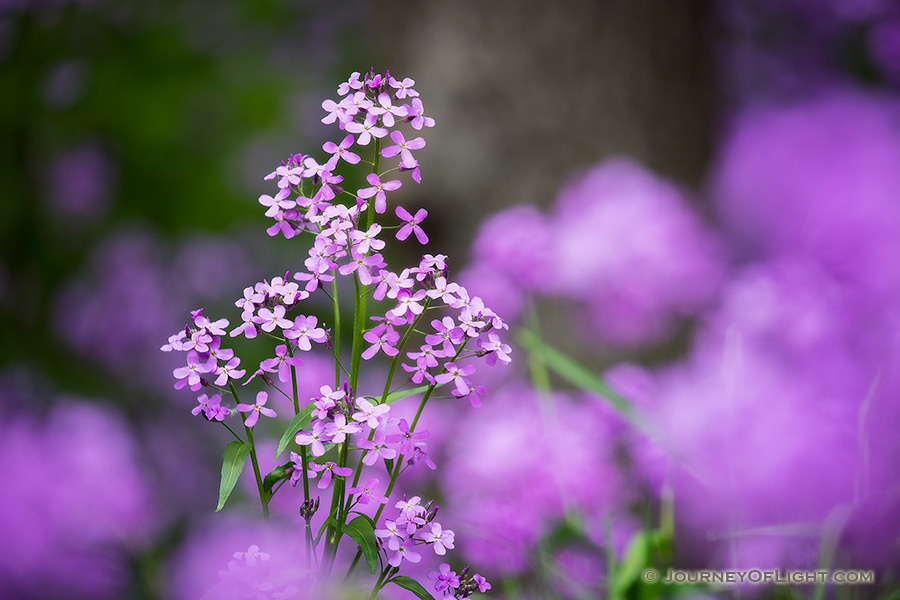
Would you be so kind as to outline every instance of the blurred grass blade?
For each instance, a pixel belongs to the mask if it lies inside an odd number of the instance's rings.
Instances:
[[[616,570],[610,597],[612,599],[624,598],[629,588],[636,582],[646,566],[649,547],[648,531],[641,531],[635,535],[630,543],[623,560]]]
[[[546,343],[537,335],[533,331],[525,329],[520,331],[516,339],[518,343],[530,353],[541,359],[549,368],[566,381],[581,389],[599,394],[605,398],[621,413],[630,420],[636,416],[636,412],[632,404],[626,399],[617,393],[599,377],[590,370]]]

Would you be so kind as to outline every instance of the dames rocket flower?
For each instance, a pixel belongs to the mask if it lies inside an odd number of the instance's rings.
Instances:
[[[260,414],[273,418],[277,416],[274,410],[265,406],[268,400],[268,395],[266,391],[261,391],[257,394],[256,403],[251,405],[241,403],[237,404],[236,409],[239,412],[245,412],[250,413],[245,420],[244,424],[248,427],[252,427],[257,423]]]
[[[435,123],[426,115],[412,79],[372,72],[354,74],[337,89],[340,99],[323,101],[324,123],[338,127],[341,136],[321,146],[327,156],[294,153],[265,177],[275,189],[257,199],[271,223],[267,233],[306,242],[288,271],[245,287],[235,303],[242,317],[229,332],[227,319],[212,320],[198,310],[191,313],[191,322],[167,341],[162,350],[186,352],[186,365],[175,369],[176,388],[213,386],[219,393],[199,396],[192,413],[223,424],[237,440],[227,446],[223,460],[231,468],[236,457],[250,457],[264,516],[275,493],[284,488],[295,497],[308,528],[299,532],[311,557],[306,568],[319,567],[312,580],[325,582],[333,566],[339,544],[352,544],[356,538],[344,535],[357,505],[371,505],[382,564],[395,568],[425,560],[419,550],[426,544],[439,556],[455,548],[455,533],[434,520],[438,507],[417,497],[388,498],[401,474],[423,462],[430,470],[437,467],[429,454],[428,431],[417,422],[426,401],[467,396],[476,407],[486,391],[472,380],[478,363],[509,362],[509,350],[500,337],[507,325],[479,298],[451,279],[446,255],[424,254],[418,263],[399,268],[388,264],[391,228],[400,242],[414,235],[421,245],[430,241],[422,225],[428,214],[424,208],[405,209],[391,203],[406,176],[419,183],[422,175],[416,154],[426,143],[417,133]],[[261,416],[275,418],[277,412],[268,406],[270,390],[289,411],[290,426],[282,432],[279,454],[290,447],[290,460],[264,473],[253,431]],[[222,346],[225,333],[266,345],[258,369],[240,383],[264,386],[252,404],[239,401],[236,383],[246,374],[234,349]],[[428,385],[428,392],[413,395],[422,403],[412,421],[391,416],[393,404],[409,382]],[[263,571],[266,565],[258,546],[236,554],[225,576],[233,581],[245,569]],[[326,375],[310,368],[319,347],[331,353],[335,367]],[[360,190],[345,185],[344,169],[371,167]],[[313,534],[312,523],[319,505],[333,498],[322,533]],[[447,585],[468,596],[471,577],[447,578]],[[246,439],[226,421],[235,412],[243,414]],[[354,312],[349,319],[340,313],[351,289]],[[333,310],[321,311],[321,305],[306,302],[315,295],[327,299]],[[380,525],[383,507],[392,506],[400,512]],[[386,379],[371,390],[371,374],[380,371]],[[434,391],[446,385],[454,390],[442,399]],[[391,361],[390,369],[372,368],[379,359]],[[373,469],[388,468],[384,476],[371,477]],[[224,406],[230,393],[234,409]],[[391,582],[382,576],[375,587]]]

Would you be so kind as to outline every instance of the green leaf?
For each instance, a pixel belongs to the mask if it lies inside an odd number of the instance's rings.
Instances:
[[[589,369],[549,345],[533,332],[528,330],[520,330],[517,340],[519,344],[531,353],[543,360],[546,365],[564,379],[579,388],[596,393],[606,398],[620,413],[632,420],[636,415],[634,407],[627,399],[618,394],[607,384]]]
[[[435,598],[418,582],[410,577],[399,575],[389,580],[397,585],[414,593],[419,598],[423,600],[435,600]]]
[[[376,525],[375,521],[369,516],[361,512],[357,511],[350,511],[354,514],[358,515],[368,521],[372,527],[373,531],[375,529]]]
[[[370,572],[375,576],[378,566],[378,545],[374,530],[372,520],[365,516],[359,516],[342,526],[342,531],[345,533],[358,544],[366,559]]]
[[[611,598],[623,598],[625,593],[638,579],[646,565],[649,547],[648,535],[646,531],[636,534],[629,545],[623,560],[616,569]]]
[[[294,438],[297,432],[308,426],[311,420],[311,414],[315,407],[312,402],[306,406],[292,419],[280,440],[276,452],[276,459],[280,456],[287,446]]]
[[[220,511],[224,506],[234,487],[242,471],[245,462],[251,451],[250,444],[234,441],[227,445],[223,455],[223,463],[221,473],[221,480],[218,503],[216,512]]]
[[[273,490],[275,485],[280,481],[287,478],[289,476],[287,470],[288,468],[293,466],[293,462],[289,462],[276,466],[273,470],[268,473],[264,479],[263,486],[264,491],[270,499],[274,493]]]
[[[427,385],[423,385],[416,388],[408,389],[401,389],[391,393],[387,397],[384,404],[391,404],[406,397],[425,392],[431,386]]]

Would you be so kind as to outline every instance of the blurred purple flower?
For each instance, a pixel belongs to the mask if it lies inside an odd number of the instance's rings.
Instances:
[[[260,521],[232,516],[225,519],[210,520],[193,530],[181,549],[173,558],[171,565],[171,596],[177,600],[195,600],[201,597],[213,600],[235,600],[243,598],[316,598],[329,596],[321,590],[311,591],[315,581],[310,574],[304,572],[305,558],[302,536],[297,536],[294,526],[277,526],[267,527]]]
[[[83,273],[64,284],[54,304],[54,321],[60,336],[81,355],[99,362],[136,384],[144,384],[157,388],[174,367],[184,366],[173,362],[173,357],[157,352],[159,345],[183,319],[189,308],[219,292],[238,289],[248,258],[238,244],[213,238],[193,238],[185,242],[173,253],[167,250],[153,233],[138,228],[121,231],[99,243],[89,258]],[[205,282],[207,288],[196,287]]]
[[[116,175],[112,162],[105,152],[97,144],[86,143],[59,156],[52,162],[46,189],[48,210],[54,218],[67,223],[78,222],[91,223],[101,218],[109,206]]]
[[[684,194],[675,186],[627,159],[610,160],[593,169],[566,187],[559,195],[551,224],[555,233],[551,258],[553,266],[547,277],[547,284],[554,293],[586,303],[598,332],[607,340],[625,344],[635,344],[658,340],[669,333],[675,319],[695,314],[711,303],[722,281],[724,270],[723,247],[689,209]]]
[[[0,477],[6,483],[0,487],[0,525],[5,545],[15,549],[0,556],[0,597],[23,597],[118,598],[130,580],[129,561],[155,527],[148,491],[130,432],[118,414],[98,404],[64,401],[54,408],[41,420],[20,410],[0,423],[0,445],[5,458],[0,464]]]
[[[458,423],[456,435],[448,439],[444,464],[437,473],[442,476],[442,488],[447,499],[442,511],[457,533],[457,543],[469,560],[486,570],[508,574],[525,572],[529,567],[529,551],[549,529],[563,519],[568,510],[579,510],[587,516],[603,514],[628,497],[613,458],[614,439],[608,435],[608,425],[593,404],[576,403],[561,395],[554,395],[543,404],[533,389],[518,383],[492,392],[490,401],[477,411],[467,412],[463,422]]]
[[[740,559],[738,566],[811,568],[793,551],[800,538],[816,546],[825,526],[845,511],[861,522],[880,514],[883,527],[897,528],[900,515],[887,515],[879,508],[892,500],[900,467],[900,443],[885,422],[895,423],[900,416],[900,406],[892,401],[897,389],[896,356],[878,335],[893,336],[896,328],[881,333],[846,301],[851,295],[813,266],[795,260],[750,267],[727,288],[721,309],[709,318],[688,361],[658,373],[646,412],[652,424],[649,443],[637,440],[636,462],[659,474],[658,456],[647,447],[654,443],[668,459],[667,480],[677,499],[684,534],[703,546],[705,539],[721,540],[710,549],[721,565]],[[869,536],[868,545],[880,542],[881,562],[890,560],[892,541]],[[883,327],[892,322],[883,314],[875,320]],[[737,545],[743,548],[739,554],[724,548]]]
[[[896,258],[900,253],[900,171],[895,166],[900,163],[900,105],[877,97],[848,92],[837,92],[821,99],[789,106],[750,110],[741,116],[723,146],[713,177],[713,194],[726,229],[745,259],[758,259],[781,255],[798,254],[819,262],[829,275],[864,292],[896,294],[900,281]]]
[[[78,101],[84,95],[86,63],[82,60],[66,60],[55,66],[45,80],[43,93],[45,102],[55,108],[66,108]]]
[[[552,225],[536,206],[521,205],[512,207],[485,219],[480,226],[472,247],[471,264],[493,274],[501,275],[515,283],[518,288],[530,291],[539,291],[546,288],[546,280],[550,275],[553,240],[560,233],[553,230]],[[483,295],[479,286],[479,295]]]
[[[186,297],[202,300],[219,300],[224,296],[230,297],[236,289],[255,276],[255,267],[251,257],[239,236],[221,237],[205,235],[197,235],[187,239],[178,246],[170,267],[171,279],[178,282],[178,287],[184,290]],[[191,306],[197,303],[192,301]]]

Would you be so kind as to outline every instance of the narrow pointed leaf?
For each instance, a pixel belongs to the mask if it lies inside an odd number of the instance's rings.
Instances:
[[[406,397],[425,392],[431,386],[427,385],[423,385],[412,389],[401,389],[391,393],[387,397],[384,404],[391,404]]]
[[[623,560],[616,569],[611,598],[623,598],[628,589],[637,581],[640,574],[646,566],[650,541],[646,531],[642,531],[634,536],[630,543]]]
[[[250,453],[251,448],[249,444],[236,441],[233,441],[227,445],[223,455],[223,463],[221,473],[221,479],[218,503],[216,512],[220,511],[224,506],[234,487],[242,471],[245,462]]]
[[[397,585],[414,593],[419,598],[422,600],[435,600],[434,596],[416,580],[411,578],[411,577],[399,575],[389,580]]]
[[[276,452],[276,459],[280,456],[287,446],[294,438],[297,432],[308,426],[311,421],[311,414],[315,407],[312,402],[306,406],[292,419],[280,440]]]
[[[362,551],[372,575],[376,574],[378,567],[378,545],[371,519],[365,516],[359,516],[344,525],[342,531],[357,543]]]

